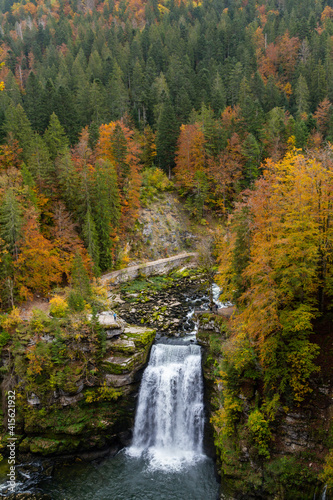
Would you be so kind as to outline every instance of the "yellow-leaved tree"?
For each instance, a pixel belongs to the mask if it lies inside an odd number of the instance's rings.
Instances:
[[[225,298],[236,303],[237,310],[232,321],[232,327],[235,332],[233,342],[233,356],[236,360],[250,345],[252,357],[254,351],[261,370],[266,393],[281,394],[288,390],[292,391],[294,399],[300,403],[310,390],[309,377],[317,368],[314,361],[318,353],[318,346],[311,342],[310,334],[313,330],[313,321],[328,308],[333,292],[332,268],[333,232],[332,220],[333,212],[333,150],[331,146],[324,151],[315,151],[304,154],[295,149],[288,152],[283,160],[276,162],[267,160],[263,177],[256,182],[254,190],[246,194],[243,202],[239,204],[229,222],[228,228],[220,244],[220,284]]]

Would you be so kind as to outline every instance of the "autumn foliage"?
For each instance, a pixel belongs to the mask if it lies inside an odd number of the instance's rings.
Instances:
[[[291,150],[280,163],[267,160],[263,177],[257,181],[253,191],[246,194],[244,202],[239,204],[229,223],[227,231],[221,242],[220,283],[224,291],[224,297],[237,303],[238,311],[233,320],[236,344],[241,351],[243,342],[250,342],[257,354],[259,363],[262,367],[266,391],[284,392],[288,386],[292,389],[296,401],[301,401],[310,390],[309,377],[317,369],[314,363],[319,348],[310,339],[314,319],[319,317],[329,306],[333,291],[333,270],[332,265],[333,231],[331,225],[333,193],[331,178],[333,170],[333,152],[331,146],[324,151],[309,152],[307,156],[296,150]]]

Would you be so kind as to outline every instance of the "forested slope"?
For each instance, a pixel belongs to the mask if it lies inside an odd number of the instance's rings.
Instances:
[[[286,2],[169,2],[31,2],[13,3],[1,2],[1,76],[6,88],[0,93],[0,131],[1,143],[0,224],[2,280],[2,304],[4,308],[37,292],[46,293],[55,284],[68,282],[73,255],[79,253],[90,273],[108,270],[121,262],[126,241],[133,230],[138,213],[143,170],[157,166],[172,175],[193,214],[201,219],[208,208],[225,215],[231,208],[236,195],[261,174],[261,163],[267,156],[277,160],[285,153],[289,136],[294,136],[296,147],[319,147],[332,136],[332,51],[333,9],[325,2],[290,1]],[[163,183],[161,173],[149,182]],[[42,278],[42,269],[49,270]]]

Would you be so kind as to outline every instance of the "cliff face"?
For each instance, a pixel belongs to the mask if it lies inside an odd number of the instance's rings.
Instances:
[[[129,439],[129,431],[133,425],[135,402],[142,371],[145,366],[156,331],[147,328],[128,325],[124,327],[114,321],[113,314],[106,312],[100,315],[101,322],[93,324],[94,318],[76,318],[74,325],[64,321],[58,322],[57,329],[45,317],[44,332],[33,342],[28,334],[30,326],[22,324],[16,328],[15,339],[20,342],[18,348],[11,346],[9,358],[7,349],[3,351],[2,365],[7,368],[2,384],[5,418],[7,410],[5,392],[9,388],[16,391],[16,430],[18,452],[45,455],[79,454],[86,451],[105,449],[111,447],[118,448]],[[1,447],[5,451],[9,435],[5,432],[2,436]]]
[[[238,384],[236,377],[234,382],[237,389],[237,408],[234,408],[234,426],[232,432],[226,434],[221,427],[221,415],[229,403],[227,399],[228,390],[221,380],[221,370],[223,370],[223,347],[228,342],[227,325],[228,319],[205,313],[199,319],[198,341],[204,346],[203,371],[206,383],[207,397],[210,407],[211,420],[213,424],[218,465],[222,478],[222,488],[221,499],[233,498],[246,499],[254,498],[273,499],[320,499],[324,486],[320,479],[325,457],[332,446],[333,387],[331,370],[327,365],[327,358],[330,354],[329,337],[322,332],[313,341],[321,345],[321,353],[317,361],[322,370],[311,380],[312,391],[305,400],[298,405],[285,398],[268,429],[268,447],[264,454],[260,452],[260,439],[255,439],[247,423],[250,413],[254,414],[260,400],[262,386],[249,378]],[[266,437],[258,423],[263,444]],[[330,498],[329,491],[326,491],[326,499]]]

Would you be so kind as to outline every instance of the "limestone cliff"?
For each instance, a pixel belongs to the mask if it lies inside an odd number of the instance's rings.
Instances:
[[[228,319],[211,314],[205,314],[198,317],[199,325],[198,340],[204,348],[203,369],[214,431],[215,442],[219,469],[222,476],[222,487],[221,500],[233,498],[242,499],[298,499],[307,500],[320,499],[324,488],[320,477],[323,467],[324,459],[332,445],[332,427],[333,399],[332,370],[327,364],[330,354],[328,346],[329,336],[324,334],[316,335],[315,341],[321,344],[321,354],[317,361],[322,370],[311,381],[312,391],[302,403],[297,405],[286,397],[269,428],[269,445],[265,455],[258,453],[258,440],[254,439],[247,424],[249,415],[259,405],[262,388],[260,382],[249,378],[237,379],[236,373],[233,380],[233,389],[237,392],[236,405],[233,401],[234,427],[227,437],[222,437],[219,417],[229,403],[226,399],[228,392],[222,381],[221,372],[224,368],[223,363],[223,349],[228,340]],[[326,489],[326,499],[330,499],[330,493]]]
[[[5,372],[2,383],[4,422],[7,410],[5,392],[9,388],[16,391],[16,433],[19,452],[47,455],[79,454],[86,451],[121,446],[128,438],[133,424],[136,396],[142,371],[145,366],[156,332],[148,328],[133,326],[114,321],[113,314],[106,312],[94,317],[84,314],[64,319],[57,319],[39,315],[39,335],[34,335],[31,329],[36,329],[36,317],[29,323],[16,324],[11,332],[12,340],[2,351],[2,372]],[[1,449],[5,452],[8,434],[4,431],[1,441]]]

